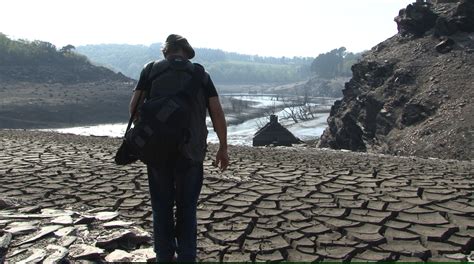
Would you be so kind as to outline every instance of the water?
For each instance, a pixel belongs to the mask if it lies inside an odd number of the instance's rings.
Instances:
[[[275,113],[279,118],[279,122],[297,137],[303,140],[308,140],[320,137],[327,125],[327,119],[330,113],[315,114],[315,118],[307,121],[295,123],[290,119],[284,118],[287,114],[288,108]],[[252,145],[252,138],[259,128],[269,122],[269,118],[266,116],[248,120],[240,124],[228,126],[228,144],[235,145]],[[51,129],[47,130],[62,133],[67,133],[79,135],[94,136],[122,137],[128,124],[124,123],[106,124],[58,129]],[[254,101],[260,107],[270,107],[280,103],[272,97],[263,97],[247,97],[244,99]],[[218,143],[218,139],[211,125],[210,119],[208,118],[209,129],[208,142],[213,143]]]

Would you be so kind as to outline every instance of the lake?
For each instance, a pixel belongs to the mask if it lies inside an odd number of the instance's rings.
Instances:
[[[279,117],[279,122],[297,137],[303,140],[312,140],[320,137],[327,125],[327,119],[329,115],[329,111],[319,111],[319,113],[313,113],[310,119],[303,121],[294,122],[289,116],[290,110],[294,110],[295,106],[283,107],[273,113]],[[264,125],[269,122],[269,116],[261,116],[249,119],[239,124],[228,125],[228,144],[235,145],[246,145],[251,146],[254,134]],[[67,133],[80,135],[93,136],[122,137],[126,129],[127,123],[117,123],[115,124],[105,124],[56,129],[48,129],[48,131],[53,131],[61,133]],[[241,95],[231,95],[226,97],[231,97],[240,98],[245,97],[245,100],[254,102],[254,105],[257,105],[263,109],[274,107],[277,105],[281,106],[281,102],[276,101],[274,96],[253,96]],[[213,129],[209,116],[207,119],[209,133],[208,138],[208,142],[213,143],[218,143],[218,139]],[[321,107],[329,109],[330,105],[335,99],[326,99],[325,106],[317,103],[312,103],[314,107]]]

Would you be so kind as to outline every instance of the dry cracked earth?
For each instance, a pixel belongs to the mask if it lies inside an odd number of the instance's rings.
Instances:
[[[221,173],[211,165],[215,146],[210,146],[210,151],[205,163],[205,178],[198,209],[198,255],[200,261],[461,261],[472,260],[474,247],[474,185],[472,161],[437,160],[324,150],[303,147],[285,148],[252,148],[231,146],[231,165],[228,171]],[[153,260],[151,213],[145,167],[138,163],[127,166],[115,166],[111,158],[120,143],[119,139],[84,137],[38,132],[0,130],[0,209],[0,258],[8,262],[39,262],[52,263],[59,260],[72,262]]]

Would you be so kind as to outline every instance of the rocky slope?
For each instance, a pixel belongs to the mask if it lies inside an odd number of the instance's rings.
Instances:
[[[439,1],[435,3],[419,1],[402,9],[396,19],[399,33],[391,38],[377,45],[364,55],[361,61],[352,67],[353,77],[345,86],[343,99],[336,102],[333,106],[328,120],[329,126],[321,137],[319,147],[377,152],[401,155],[410,155],[454,159],[473,159],[474,108],[472,104],[474,79],[473,73],[474,59],[474,1],[470,0],[460,1]]]

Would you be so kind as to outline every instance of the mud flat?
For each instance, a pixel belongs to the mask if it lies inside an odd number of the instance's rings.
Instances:
[[[266,148],[230,147],[231,165],[228,171],[220,174],[211,164],[216,146],[212,145],[205,163],[205,179],[198,209],[198,253],[200,261],[344,261],[379,261],[388,260],[411,261],[465,261],[474,257],[474,162],[465,161],[426,159],[325,150],[304,147],[282,148]],[[0,130],[0,263],[2,258],[9,262],[24,262],[69,260],[114,261],[150,260],[154,258],[151,246],[151,213],[145,167],[139,163],[121,167],[114,165],[112,157],[121,140],[107,138],[74,136],[54,133]]]

